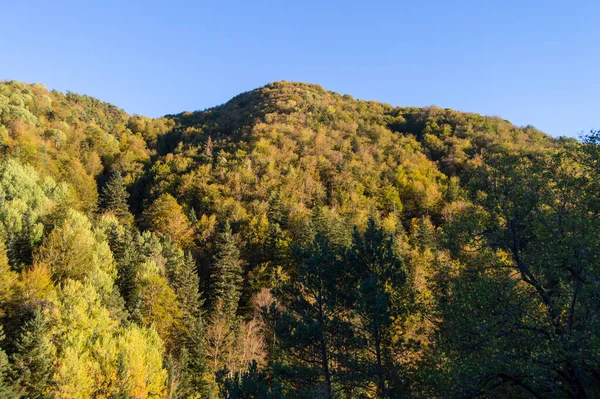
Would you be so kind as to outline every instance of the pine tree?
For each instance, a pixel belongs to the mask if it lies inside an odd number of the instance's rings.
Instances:
[[[129,224],[133,223],[133,217],[129,211],[128,202],[129,194],[126,190],[125,184],[121,173],[117,170],[110,178],[106,185],[103,189],[101,199],[101,206],[103,210],[111,212],[121,220]]]
[[[385,234],[381,228],[376,225],[374,219],[370,219],[367,229],[363,236],[355,229],[352,244],[346,255],[346,259],[348,276],[347,280],[353,282],[353,313],[356,317],[353,327],[355,334],[363,344],[366,366],[361,367],[363,377],[372,377],[377,386],[378,396],[384,398],[390,397],[389,386],[389,381],[397,378],[391,374],[393,370],[397,369],[391,354],[392,337],[395,331],[395,326],[394,322],[399,320],[403,310],[398,301],[398,297],[406,280],[406,273],[402,261],[395,253],[393,247],[393,236]]]
[[[420,219],[418,230],[416,233],[416,239],[417,243],[422,249],[429,248],[434,248],[436,240],[435,239],[435,228],[428,216],[424,216]]]
[[[49,398],[47,386],[50,380],[53,371],[52,367],[56,354],[56,349],[47,336],[48,328],[45,318],[40,309],[35,311],[34,317],[25,324],[20,338],[15,345],[17,350],[12,357],[12,377],[19,394],[29,398],[36,399]]]
[[[341,358],[345,357],[344,342],[350,330],[345,318],[346,310],[343,292],[339,289],[343,275],[338,257],[322,234],[317,234],[312,245],[296,254],[297,264],[296,275],[276,289],[276,295],[283,310],[280,315],[276,316],[275,331],[279,345],[285,355],[277,366],[283,378],[289,379],[298,392],[303,392],[310,397],[321,397],[331,399],[334,394],[334,386],[339,382],[342,372],[338,367]]]
[[[184,251],[179,247],[171,237],[167,235],[161,239],[161,243],[162,249],[161,254],[164,259],[164,266],[166,275],[170,283],[174,287],[176,276],[179,270],[181,270],[184,266],[186,259]]]
[[[246,373],[236,373],[231,379],[221,375],[221,390],[225,392],[225,398],[230,399],[251,399],[255,398],[274,399],[278,399],[286,397],[282,393],[280,384],[275,380],[265,371],[259,369],[257,364],[254,360]]]
[[[131,316],[137,317],[138,306],[137,299],[139,295],[137,284],[137,277],[139,265],[143,262],[139,247],[135,241],[131,240],[125,248],[122,257],[117,263],[118,274],[117,275],[116,284],[125,303],[125,306]]]
[[[181,375],[178,389],[179,397],[186,397],[215,398],[215,386],[212,373],[208,365],[207,360],[204,322],[200,317],[190,333],[189,337],[181,351],[179,362],[180,360]]]
[[[18,397],[16,393],[7,379],[7,375],[8,375],[10,371],[10,367],[7,356],[4,351],[0,347],[0,398],[5,399],[10,399]],[[2,325],[0,325],[0,345],[5,338],[3,330]]]
[[[212,293],[211,299],[213,308],[217,302],[222,302],[223,313],[233,321],[237,312],[240,298],[243,279],[241,265],[239,257],[240,255],[237,239],[233,234],[230,225],[226,222],[223,229],[218,238],[211,275]]]
[[[183,315],[183,323],[186,328],[191,330],[201,316],[201,310],[203,303],[199,291],[200,283],[197,271],[196,263],[190,252],[185,257],[185,261],[176,272],[174,279],[174,289],[181,307]]]

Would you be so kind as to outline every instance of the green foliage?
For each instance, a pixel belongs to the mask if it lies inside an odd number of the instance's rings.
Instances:
[[[136,298],[141,324],[147,326],[154,326],[162,339],[168,344],[172,344],[174,337],[181,327],[181,323],[182,313],[175,294],[168,284],[165,278],[158,273],[155,265],[151,261],[143,265],[138,278],[137,289],[138,297]]]
[[[0,325],[7,336],[0,344],[0,397],[116,398],[443,397],[599,397],[599,258],[600,133],[594,132],[580,141],[548,137],[531,126],[516,127],[505,120],[434,107],[410,108],[357,100],[305,83],[277,82],[238,96],[220,107],[154,119],[130,114],[87,96],[49,91],[40,85],[0,81]]]
[[[271,380],[266,372],[260,370],[256,362],[253,362],[247,372],[243,373],[237,373],[231,378],[225,378],[222,383],[222,391],[225,392],[224,397],[228,399],[257,399],[261,398],[268,399],[275,399],[284,398],[280,388],[277,382]]]
[[[83,215],[74,211],[69,211],[65,219],[61,225],[55,227],[47,236],[35,255],[36,262],[48,265],[52,271],[55,281],[62,282],[71,279],[89,283],[95,287],[102,297],[105,304],[112,308],[120,308],[119,298],[115,296],[114,283],[117,272],[111,250],[100,230],[93,230],[90,221]]]
[[[167,376],[167,372],[163,367],[162,361],[164,353],[164,348],[161,340],[158,334],[154,328],[149,329],[145,329],[135,326],[131,326],[124,331],[118,340],[118,346],[121,353],[121,357],[124,370],[121,375],[120,386],[125,388],[124,396],[138,398],[163,398],[165,395],[165,384]]]
[[[104,188],[101,197],[102,201],[101,206],[103,210],[113,213],[119,219],[128,224],[133,223],[133,216],[130,214],[127,202],[129,195],[126,190],[121,172],[117,172],[111,176],[111,177]]]
[[[31,263],[33,249],[41,243],[44,231],[44,222],[49,222],[48,217],[53,210],[69,200],[69,188],[64,184],[57,184],[50,178],[42,180],[34,168],[24,165],[13,159],[7,159],[0,167],[0,233],[6,241],[10,263],[16,267],[24,263]]]
[[[10,370],[10,367],[6,353],[5,353],[0,346],[0,398],[4,398],[9,399],[18,397],[16,393],[13,389],[7,377]],[[5,338],[2,326],[0,324],[0,345]]]
[[[203,304],[200,294],[200,284],[195,260],[189,252],[185,257],[185,261],[181,264],[180,268],[175,271],[175,275],[173,285],[178,301],[182,310],[182,322],[188,334],[193,331],[201,315],[201,311]]]
[[[402,261],[394,251],[394,237],[386,234],[377,226],[372,218],[363,236],[355,230],[352,245],[346,255],[348,279],[353,282],[352,313],[356,319],[352,326],[361,350],[365,354],[359,362],[362,378],[371,378],[377,386],[377,396],[391,398],[389,388],[398,378],[399,365],[393,354],[400,346],[394,339],[408,308],[405,303],[401,303],[406,277],[406,271]],[[400,396],[397,391],[393,397]]]
[[[145,213],[145,218],[150,229],[162,235],[169,236],[184,248],[190,247],[192,231],[189,220],[175,198],[168,194],[163,194],[152,203]]]
[[[189,397],[212,398],[216,397],[216,387],[214,381],[214,377],[208,364],[208,360],[205,340],[206,330],[204,321],[199,318],[190,330],[182,348],[179,359],[181,371],[180,370],[181,380],[178,386],[179,397],[191,398]]]
[[[212,290],[211,299],[214,307],[217,303],[221,304],[224,315],[232,321],[235,317],[236,313],[238,309],[240,296],[241,296],[242,272],[239,256],[238,242],[232,232],[230,225],[226,222],[221,233],[219,235],[212,266],[211,277]]]
[[[12,368],[11,374],[14,381],[15,390],[21,395],[30,398],[42,399],[43,398],[51,398],[48,387],[53,373],[53,366],[56,356],[56,348],[49,338],[48,332],[50,330],[47,319],[40,310],[36,310],[34,317],[24,325],[22,333],[16,345],[16,351],[11,358]]]
[[[328,241],[318,233],[312,245],[298,254],[297,275],[277,289],[277,295],[284,309],[275,326],[275,330],[279,344],[288,355],[289,361],[281,365],[283,375],[289,375],[296,391],[303,391],[308,395],[332,398],[335,384],[342,378],[338,360],[344,355],[342,347],[350,326],[343,318],[345,302],[343,294],[340,289],[343,275],[337,256],[330,248]]]

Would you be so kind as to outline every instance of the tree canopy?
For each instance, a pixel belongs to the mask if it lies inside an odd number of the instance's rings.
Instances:
[[[503,119],[433,107],[401,107],[359,100],[306,83],[277,82],[239,95],[219,107],[157,118],[132,115],[89,96],[47,90],[42,85],[0,81],[0,397],[63,398],[450,398],[473,397],[591,398],[600,396],[600,224],[600,133],[594,131],[581,139],[552,138],[530,126],[518,127]]]

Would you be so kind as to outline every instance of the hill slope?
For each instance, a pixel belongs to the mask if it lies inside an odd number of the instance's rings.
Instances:
[[[357,100],[305,83],[277,82],[240,95],[219,107],[154,119],[129,115],[116,107],[86,96],[48,91],[41,86],[2,81],[0,91],[0,333],[0,359],[0,395],[38,397],[48,394],[63,397],[272,397],[582,397],[598,395],[598,291],[600,240],[597,134],[581,142],[550,137],[532,127],[517,127],[502,119],[438,108],[410,108]]]

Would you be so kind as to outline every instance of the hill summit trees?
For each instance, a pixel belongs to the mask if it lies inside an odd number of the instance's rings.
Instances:
[[[600,396],[599,249],[598,186],[599,134],[593,132],[582,140],[550,137],[532,127],[517,127],[501,119],[437,108],[398,107],[353,99],[307,83],[277,82],[240,95],[217,108],[156,118],[129,115],[116,107],[87,96],[46,90],[42,85],[0,82],[0,398],[379,398],[430,397],[591,398]]]

